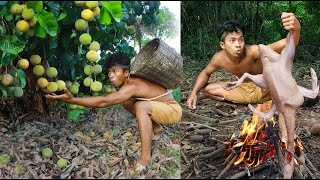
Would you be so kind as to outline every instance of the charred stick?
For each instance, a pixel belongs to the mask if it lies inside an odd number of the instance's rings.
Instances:
[[[319,174],[319,172],[314,166],[307,156],[305,155],[306,164],[308,164],[311,168],[311,169],[314,173]]]
[[[230,168],[237,158],[238,158],[239,154],[236,154],[228,164],[217,177],[216,179],[221,179],[223,176]]]
[[[227,179],[239,179],[247,175],[247,170],[244,170],[244,171],[237,173],[231,176],[226,178]],[[270,164],[268,163],[264,163],[266,164],[263,164],[259,166],[253,168],[248,171],[251,173],[257,171],[263,170],[264,169],[270,166]]]
[[[180,122],[180,124],[192,124],[202,126],[207,128],[212,129],[216,131],[221,131],[218,129],[204,124],[192,122]],[[201,115],[196,115],[198,116],[199,116]],[[193,114],[195,115],[197,114]],[[201,117],[203,117],[202,115]],[[206,116],[205,118],[207,118]]]
[[[217,114],[227,117],[233,116],[232,115],[222,111],[216,108],[211,109],[214,110]]]
[[[220,125],[227,124],[235,122],[238,122],[240,120],[238,119],[232,119],[234,120],[222,121],[218,123]]]
[[[281,170],[283,173],[284,164],[284,160],[285,160],[283,155],[281,149],[278,139],[274,130],[273,125],[271,121],[269,121],[267,122],[268,126],[267,131],[270,135],[272,138],[274,145],[276,151],[279,159]]]
[[[220,146],[222,147],[218,147],[220,148],[216,150],[211,153],[201,156],[198,156],[197,159],[206,159],[210,157],[212,157],[218,155],[218,154],[223,152],[225,149],[225,147],[224,146]]]
[[[204,154],[211,152],[217,149],[216,147],[211,147],[209,148],[199,148],[195,150],[190,152],[189,155],[191,156],[195,155]]]
[[[235,153],[233,152],[226,158],[225,163],[229,163],[230,160],[234,157]]]
[[[208,117],[202,116],[185,110],[183,110],[183,113],[193,117],[201,120],[215,123],[219,122],[219,120]],[[215,130],[220,131],[218,130],[214,128]]]
[[[294,154],[294,158],[302,165],[303,165],[306,170],[311,177],[313,179],[317,179],[317,178],[310,170],[303,161],[299,160],[301,159],[295,155]]]

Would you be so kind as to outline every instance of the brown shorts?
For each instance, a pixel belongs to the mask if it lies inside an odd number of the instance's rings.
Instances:
[[[152,105],[152,112],[151,119],[156,122],[163,125],[171,125],[175,124],[180,121],[181,121],[182,113],[182,109],[179,103],[175,101],[162,102],[156,101],[149,101]]]
[[[246,83],[242,83],[241,85],[234,89],[226,92],[225,96],[224,94],[224,99],[231,102],[244,104],[255,103],[262,103],[272,99],[271,98],[269,91],[270,90],[262,89],[258,86],[252,82],[244,82]],[[222,87],[223,86],[225,86],[228,84],[225,82],[221,82]]]

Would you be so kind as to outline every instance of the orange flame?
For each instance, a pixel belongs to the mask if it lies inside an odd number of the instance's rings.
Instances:
[[[242,125],[241,130],[238,137],[234,132],[230,140],[229,148],[231,148],[239,154],[237,160],[232,164],[235,166],[239,166],[243,165],[247,167],[255,167],[263,163],[276,154],[272,137],[269,136],[266,128],[267,124],[265,120],[261,118],[255,113],[253,113],[251,122],[245,118]],[[257,104],[256,109],[260,111],[265,113],[270,110],[272,105],[272,100],[269,101],[262,104]],[[300,139],[296,137],[295,142],[295,148],[300,150],[298,151],[300,152],[304,149]],[[266,121],[272,122],[272,126],[275,127],[275,121],[274,117],[272,117]]]

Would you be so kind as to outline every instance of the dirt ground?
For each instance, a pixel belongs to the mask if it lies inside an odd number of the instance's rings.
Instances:
[[[164,127],[163,131],[153,137],[152,146],[152,154],[151,165],[147,167],[146,171],[137,172],[133,170],[135,163],[139,157],[141,149],[140,137],[137,128],[137,124],[134,116],[126,111],[122,106],[119,106],[106,109],[101,109],[98,113],[94,110],[81,116],[79,125],[69,120],[54,116],[48,116],[15,124],[15,128],[1,128],[0,135],[0,155],[7,154],[10,158],[9,163],[3,164],[1,156],[0,159],[0,179],[10,179],[14,178],[21,179],[29,179],[31,178],[40,179],[119,179],[145,178],[166,179],[164,178],[176,179],[180,179],[180,150],[178,128],[177,126]],[[51,148],[54,154],[49,158],[43,156],[41,151],[45,148]],[[62,168],[57,165],[57,161],[61,158],[67,159],[67,166]],[[19,172],[18,167],[22,167]]]
[[[184,67],[189,69],[185,71],[185,80],[181,90],[182,92],[182,100],[181,104],[183,108],[184,112],[180,130],[181,136],[180,140],[182,153],[181,168],[181,178],[190,179],[211,179],[222,178],[255,179],[281,179],[282,176],[277,156],[275,156],[260,166],[261,170],[251,169],[240,167],[231,166],[222,176],[218,175],[229,165],[225,161],[229,153],[226,152],[215,155],[213,155],[215,151],[221,147],[230,138],[233,133],[238,132],[243,123],[243,119],[251,119],[252,113],[246,105],[235,104],[227,102],[220,102],[210,99],[205,99],[202,93],[198,93],[198,99],[197,110],[192,113],[187,109],[187,99],[192,89],[197,76],[201,67],[197,66],[197,62],[193,61],[185,61]],[[319,174],[320,166],[320,135],[311,135],[309,130],[305,125],[309,120],[314,119],[320,122],[320,104],[319,102],[311,107],[302,106],[298,109],[296,117],[296,135],[301,139],[307,159],[311,161],[313,169],[309,166],[312,176],[305,171],[302,177],[295,173],[293,179],[304,178],[320,178]],[[305,71],[296,82],[303,87],[310,88],[311,84],[310,78],[308,74],[310,66],[299,64],[293,67],[305,67]],[[210,77],[209,82],[224,81],[236,80],[233,76],[223,71],[219,71]],[[277,123],[274,130],[278,129]],[[295,71],[304,72],[300,69]]]

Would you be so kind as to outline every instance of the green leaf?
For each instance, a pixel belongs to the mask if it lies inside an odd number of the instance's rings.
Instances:
[[[81,121],[80,120],[80,114],[84,112],[84,111],[79,109],[75,109],[68,112],[68,118],[77,122]]]
[[[108,10],[104,7],[102,7],[100,14],[100,18],[99,20],[101,24],[108,25],[111,23],[111,17],[109,11],[106,11]]]
[[[35,9],[36,12],[41,12],[43,9],[43,5],[42,1],[28,1],[27,6],[27,8],[31,8]]]
[[[22,52],[25,46],[25,43],[23,42],[18,42],[20,43],[16,42],[10,41],[10,39],[6,38],[0,38],[0,49],[5,52],[11,54],[17,55],[18,53]]]
[[[66,103],[62,101],[58,101],[58,103],[54,106],[57,108],[63,107]]]
[[[57,20],[58,21],[62,20],[63,19],[67,16],[66,12],[61,12],[58,17]]]
[[[1,63],[0,64],[4,65],[8,65],[18,56],[16,55],[10,54],[5,52],[3,52],[3,56],[1,60]]]
[[[48,12],[44,10],[40,13],[36,13],[35,15],[40,25],[44,28],[46,32],[52,36],[56,36],[57,35],[58,25],[57,21],[53,14]]]
[[[7,1],[0,1],[0,5],[3,5],[7,3]]]
[[[37,23],[35,27],[35,34],[37,37],[44,38],[46,36],[46,32],[44,28],[38,23]]]
[[[104,7],[110,12],[112,16],[115,20],[115,21],[120,22],[120,20],[122,16],[122,6],[121,1],[101,1],[103,7]]]
[[[22,69],[18,69],[17,72],[17,73],[20,83],[21,88],[24,88],[26,85],[25,73],[24,72]]]

